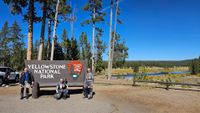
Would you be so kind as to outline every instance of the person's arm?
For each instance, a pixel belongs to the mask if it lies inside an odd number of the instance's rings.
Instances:
[[[20,73],[20,77],[19,82],[22,87],[23,85],[23,73],[24,72]]]
[[[34,82],[34,77],[31,72],[29,72],[32,85]]]
[[[58,93],[59,87],[59,83],[56,87],[56,93]]]
[[[92,81],[94,82],[94,76],[91,72]]]
[[[68,89],[68,84],[66,84],[66,88]]]

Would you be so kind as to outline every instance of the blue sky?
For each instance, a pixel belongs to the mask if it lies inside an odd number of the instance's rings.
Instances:
[[[181,60],[194,58],[200,56],[200,6],[200,0],[121,0],[120,5],[121,10],[121,14],[119,17],[123,22],[123,24],[117,26],[117,31],[126,42],[129,49],[129,56],[128,60]],[[88,37],[91,43],[91,34],[92,30],[91,26],[80,27],[82,26],[79,24],[87,18],[89,14],[81,10],[81,8],[88,0],[72,0],[72,5],[77,7],[76,16],[77,16],[77,20],[74,25],[75,27],[75,37],[78,39],[82,31],[87,33]],[[25,36],[25,42],[27,42],[27,22],[24,22],[21,16],[15,16],[10,14],[9,9],[1,0],[0,3],[0,10],[1,14],[0,23],[0,29],[6,20],[11,24],[16,20],[20,24],[22,31]],[[109,0],[104,0],[104,7],[107,14],[105,20],[107,20],[99,25],[104,29],[104,34],[102,38],[108,45],[109,37],[109,9],[107,9],[109,5]],[[57,31],[57,35],[60,39],[64,28],[66,28],[70,37],[70,23],[64,22],[58,25]],[[34,32],[33,36],[35,41],[37,39],[39,40],[41,25],[39,22],[38,24],[34,24]],[[106,61],[108,55],[104,54],[103,57]],[[42,13],[38,10],[37,10],[38,14]],[[38,5],[35,6],[39,9]]]

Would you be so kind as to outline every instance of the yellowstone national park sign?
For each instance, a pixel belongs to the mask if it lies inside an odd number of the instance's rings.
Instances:
[[[58,82],[60,78],[67,79],[68,82],[82,82],[84,81],[87,68],[87,65],[85,61],[48,61],[44,60],[40,61],[34,60],[27,61],[29,60],[25,61],[25,64],[29,71],[33,74],[35,81],[39,82],[41,84],[54,84]]]

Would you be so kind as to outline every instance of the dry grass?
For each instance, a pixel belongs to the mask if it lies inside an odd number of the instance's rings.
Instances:
[[[169,68],[155,67],[139,67],[139,72],[146,72],[144,73],[149,72],[166,72],[181,71],[188,71],[189,69],[189,67],[177,67]],[[128,68],[120,69],[122,68],[117,68],[112,70],[112,74],[119,75],[121,75],[129,73],[133,73],[133,69],[132,68]],[[106,69],[106,71],[104,73],[108,71]]]

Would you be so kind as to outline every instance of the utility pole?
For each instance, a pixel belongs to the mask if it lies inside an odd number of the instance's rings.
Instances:
[[[112,16],[113,16],[112,12],[113,4],[113,0],[111,0],[110,7],[110,31],[109,38],[110,36],[109,43],[109,49],[108,62],[108,80],[112,79],[111,78],[111,70],[112,72],[111,67],[111,59],[112,61],[111,57],[111,53],[112,39]]]
[[[57,0],[56,10],[54,24],[53,37],[52,43],[51,56],[51,60],[53,60],[54,56],[54,50],[55,42],[54,42],[56,37],[56,33],[57,21],[58,12],[59,2],[61,1]]]

